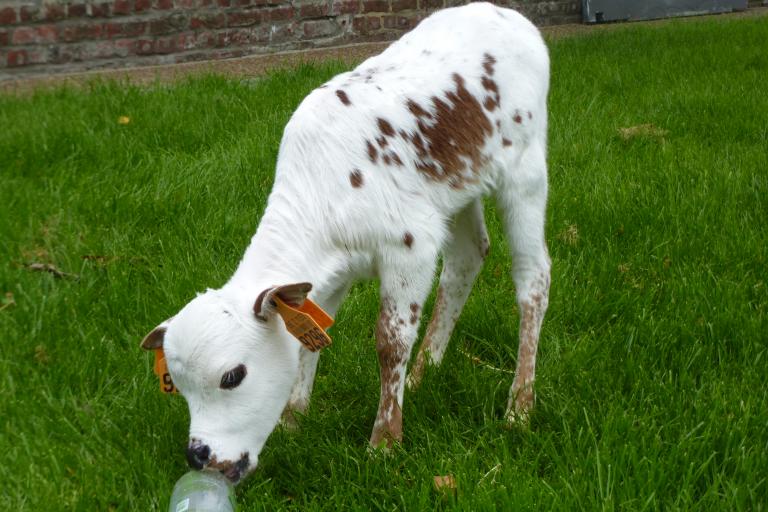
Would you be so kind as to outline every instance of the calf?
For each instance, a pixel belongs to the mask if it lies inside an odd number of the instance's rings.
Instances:
[[[550,265],[543,232],[547,191],[546,149],[549,66],[548,53],[537,29],[520,14],[483,2],[437,12],[379,55],[368,59],[352,72],[340,74],[308,95],[286,125],[278,157],[275,182],[260,224],[234,276],[220,289],[206,291],[152,331],[141,344],[146,349],[164,348],[170,374],[189,404],[191,423],[187,455],[191,466],[217,468],[235,482],[254,468],[263,445],[282,415],[306,411],[319,357],[290,334],[277,308],[302,305],[308,297],[333,317],[354,280],[375,276],[380,279],[381,307],[375,334],[381,377],[380,402],[370,441],[374,447],[402,440],[402,408],[407,366],[425,301],[430,291],[439,253],[444,258],[433,316],[409,377],[409,385],[417,385],[428,360],[439,365],[456,322],[489,249],[481,202],[484,195],[496,196],[513,258],[513,274],[520,311],[519,353],[507,409],[507,419],[524,418],[532,406],[537,343],[548,300]]]

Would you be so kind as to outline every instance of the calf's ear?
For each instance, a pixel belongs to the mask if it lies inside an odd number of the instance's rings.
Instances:
[[[149,333],[145,336],[141,343],[141,347],[145,350],[150,350],[162,348],[165,334],[170,323],[173,317],[171,317],[157,326]]]
[[[276,305],[274,301],[275,296],[279,297],[283,302],[296,307],[302,306],[312,288],[312,283],[305,282],[272,287],[264,290],[258,295],[253,308],[256,318],[263,321],[267,320],[277,312]]]

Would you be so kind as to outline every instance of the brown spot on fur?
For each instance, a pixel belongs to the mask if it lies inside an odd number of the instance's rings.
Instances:
[[[522,303],[520,314],[518,361],[512,388],[515,399],[515,410],[519,413],[524,413],[530,410],[534,402],[533,383],[535,376],[535,360],[538,342],[537,337],[537,312],[539,308],[530,303]]]
[[[494,66],[497,61],[492,55],[486,53],[484,54],[483,67],[487,74],[492,76],[494,73]]]
[[[391,163],[391,159],[388,153],[384,153],[383,157],[383,161],[385,165],[390,165]]]
[[[529,120],[532,119],[532,112],[530,111],[527,112],[528,118]]]
[[[380,148],[384,149],[388,144],[386,137],[382,136],[376,138],[376,141],[380,147]]]
[[[494,111],[498,105],[494,99],[490,97],[487,97],[484,102],[484,107],[489,111]]]
[[[499,130],[501,130],[501,121],[497,119],[496,122],[496,128]]]
[[[348,96],[345,91],[340,90],[336,90],[336,94],[339,99],[343,104],[347,106],[351,105],[351,101],[350,101]]]
[[[494,93],[498,93],[498,87],[494,80],[486,76],[481,77],[481,83],[484,89],[486,89],[486,90]]]
[[[424,117],[427,118],[432,118],[432,115],[426,110],[422,108],[419,104],[412,100],[408,100],[406,103],[407,108],[412,114],[418,118]]]
[[[249,465],[249,452],[242,452],[238,461],[223,460],[225,461],[218,461],[216,457],[212,457],[206,465],[206,468],[218,470],[220,472],[229,479],[233,481],[237,481],[243,476]]]
[[[515,114],[514,118],[513,116],[513,121],[518,124],[522,123],[522,118],[519,114]]]
[[[418,156],[422,157],[427,155],[427,150],[423,139],[419,133],[414,133],[411,140],[416,150]]]
[[[409,232],[406,232],[403,237],[403,243],[409,248],[411,248],[413,243],[414,239],[413,235]]]
[[[372,163],[376,163],[376,162],[378,158],[378,152],[372,143],[368,140],[366,142],[367,147],[367,151],[369,158]]]
[[[401,372],[404,372],[408,354],[399,325],[397,314],[393,301],[386,296],[382,300],[376,330],[376,345],[380,368],[381,386],[379,409],[370,442],[374,446],[378,446],[383,442],[390,447],[393,442],[402,440],[402,411],[397,400],[398,392],[401,382]]]
[[[410,315],[410,322],[413,326],[414,325],[418,322],[420,310],[421,309],[419,305],[420,304],[418,304],[414,302],[410,304],[411,317]]]
[[[476,172],[485,159],[481,152],[486,138],[493,133],[492,125],[484,113],[478,100],[466,89],[464,80],[459,74],[453,74],[455,90],[445,92],[448,102],[436,97],[432,97],[432,105],[435,112],[433,125],[429,126],[420,119],[432,115],[410,99],[407,105],[410,111],[419,117],[417,124],[420,132],[410,137],[417,154],[416,168],[433,181],[448,181],[454,188],[460,188],[468,178],[462,174],[467,168],[467,159],[471,171]]]
[[[361,172],[359,169],[355,169],[354,171],[350,173],[349,179],[351,184],[353,188],[360,188],[363,183],[363,177]]]
[[[378,126],[381,132],[386,136],[395,136],[395,131],[390,123],[382,118],[377,119]]]
[[[486,90],[493,94],[493,98],[492,98],[497,106],[500,104],[500,95],[498,87],[495,81],[494,81],[488,77],[484,76],[481,79],[481,83]]]
[[[502,138],[502,144],[504,147],[508,147],[512,145],[512,141],[508,139],[504,138]]]
[[[390,154],[392,159],[395,163],[398,166],[402,166],[404,165],[402,161],[398,155],[396,153],[392,152]]]

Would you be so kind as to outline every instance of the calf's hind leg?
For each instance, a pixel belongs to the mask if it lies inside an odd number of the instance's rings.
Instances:
[[[520,317],[518,355],[515,376],[510,390],[506,414],[507,419],[511,424],[517,420],[526,421],[535,399],[534,388],[536,357],[541,326],[547,308],[550,283],[550,263],[544,235],[545,213],[547,194],[547,177],[545,152],[544,147],[534,144],[525,150],[519,164],[507,173],[504,186],[497,189],[497,198],[513,260],[513,277]]]
[[[474,281],[482,266],[489,249],[489,242],[484,220],[482,200],[477,199],[455,217],[450,236],[443,250],[443,267],[441,272],[433,314],[425,336],[408,377],[408,387],[413,389],[419,386],[425,366],[429,360],[437,366],[441,362],[453,330],[472,288]]]

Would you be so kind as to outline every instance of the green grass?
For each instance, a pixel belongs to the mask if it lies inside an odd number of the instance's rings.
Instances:
[[[373,334],[378,298],[373,282],[356,286],[336,319],[333,346],[322,356],[312,406],[298,433],[277,431],[268,442],[258,471],[237,490],[242,510],[494,510],[765,510],[768,502],[768,386],[768,282],[768,97],[766,93],[768,24],[764,19],[673,23],[659,27],[634,26],[551,43],[552,67],[548,240],[553,262],[552,297],[540,344],[537,405],[529,429],[505,430],[501,420],[512,375],[476,364],[466,353],[507,371],[515,367],[517,317],[506,250],[492,205],[487,206],[493,249],[461,319],[442,368],[429,370],[419,391],[405,396],[403,445],[389,457],[367,454],[366,447],[379,396]],[[7,293],[0,307],[0,510],[164,510],[173,484],[185,470],[188,413],[183,398],[161,396],[151,371],[150,356],[137,348],[143,335],[205,287],[222,285],[234,269],[259,220],[270,185],[282,128],[303,95],[343,68],[332,64],[279,73],[253,83],[210,77],[146,88],[96,83],[86,91],[61,89],[24,98],[0,97],[0,298]],[[648,123],[669,133],[622,141],[616,129]],[[458,487],[455,497],[433,491],[432,476],[454,474]],[[31,262],[50,263],[80,279],[62,279],[24,267]],[[121,115],[131,116],[130,125],[116,123]]]

